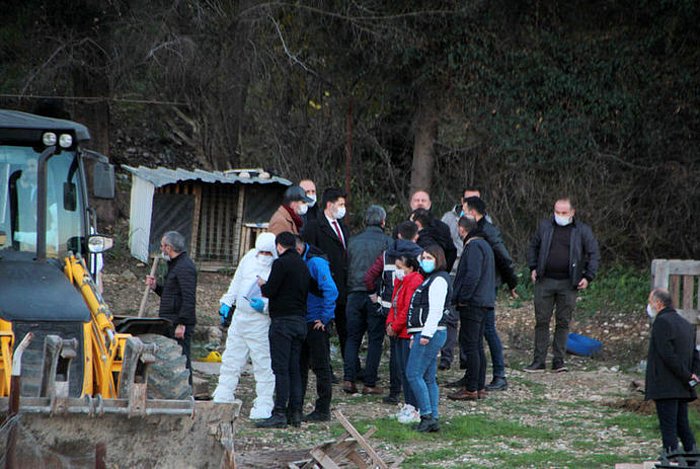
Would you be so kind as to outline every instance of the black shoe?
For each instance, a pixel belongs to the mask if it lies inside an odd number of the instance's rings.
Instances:
[[[302,416],[302,410],[300,409],[295,409],[297,410],[292,410],[288,411],[287,419],[287,423],[292,426],[297,428],[301,426]]]
[[[325,422],[330,421],[331,418],[329,413],[325,413],[315,410],[305,416],[303,420],[306,422]]]
[[[399,396],[395,394],[389,394],[382,399],[382,402],[386,404],[390,404],[394,405],[399,403]]]
[[[563,362],[557,362],[552,364],[552,372],[556,373],[567,372],[568,368],[565,366]]]
[[[287,418],[283,415],[278,414],[274,414],[269,418],[258,422],[254,425],[258,428],[287,428]]]
[[[442,371],[450,370],[451,366],[451,364],[447,362],[442,362],[438,365],[438,369]]]
[[[540,373],[545,371],[545,366],[543,363],[533,362],[531,364],[523,368],[523,371],[529,373]]]
[[[432,415],[427,416],[420,416],[421,420],[419,424],[414,428],[418,432],[437,432],[440,430],[438,421],[432,417]]]
[[[461,388],[466,386],[466,379],[467,378],[463,377],[459,379],[459,380],[451,382],[445,384],[445,387],[456,388]]]
[[[503,391],[507,390],[508,385],[505,377],[494,377],[490,384],[486,385],[485,389],[488,391]]]

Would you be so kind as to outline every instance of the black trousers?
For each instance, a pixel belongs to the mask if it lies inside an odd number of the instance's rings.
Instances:
[[[302,411],[302,388],[300,366],[302,345],[306,335],[306,323],[303,316],[294,315],[272,318],[269,333],[271,360],[272,369],[275,376],[275,396],[273,414],[286,415],[287,409]]]
[[[465,373],[466,389],[469,391],[477,391],[485,388],[486,364],[483,341],[484,337],[486,321],[485,321],[488,308],[467,306],[463,307],[459,307],[460,319],[460,344],[465,353],[466,359],[466,369]]]
[[[185,328],[184,339],[175,339],[182,348],[183,352],[186,358],[186,366],[189,371],[189,384],[192,385],[192,378],[191,355],[191,344],[195,329],[195,325],[186,325]],[[172,336],[174,339],[174,335]]]
[[[663,449],[669,451],[674,451],[678,449],[678,439],[680,438],[685,451],[689,451],[695,447],[695,439],[688,420],[688,406],[687,401],[678,399],[659,399],[655,401],[662,437]]]
[[[316,377],[316,386],[317,398],[315,404],[315,410],[320,413],[329,414],[332,395],[332,385],[331,376],[329,336],[327,331],[319,330],[315,330],[312,323],[307,323],[307,333],[301,349],[301,370],[302,392],[302,403],[305,397],[308,381],[309,368],[312,369]]]

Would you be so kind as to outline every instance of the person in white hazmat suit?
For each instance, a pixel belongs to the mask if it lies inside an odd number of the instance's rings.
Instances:
[[[256,238],[255,248],[250,250],[241,260],[227,292],[220,298],[221,307],[220,314],[225,317],[235,304],[235,309],[229,329],[217,387],[213,394],[214,402],[231,402],[235,399],[234,394],[241,374],[250,356],[256,385],[256,396],[250,414],[250,419],[267,419],[272,415],[275,378],[272,370],[268,332],[271,320],[268,311],[268,300],[262,297],[257,281],[257,277],[267,280],[270,273],[272,263],[276,257],[275,236],[271,233],[262,233]]]

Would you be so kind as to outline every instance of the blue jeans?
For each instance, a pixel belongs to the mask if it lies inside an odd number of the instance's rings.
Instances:
[[[396,344],[394,350],[396,353],[396,358],[395,362],[396,372],[399,377],[400,378],[404,396],[404,402],[411,405],[415,408],[418,408],[417,402],[415,396],[407,379],[406,370],[410,352],[410,339],[395,338]]]
[[[347,337],[345,345],[344,364],[344,381],[355,382],[359,352],[363,337],[366,331],[368,336],[368,348],[363,381],[365,386],[372,387],[377,386],[377,373],[381,357],[385,332],[385,322],[386,318],[380,304],[372,303],[367,292],[353,292],[348,295],[346,312],[347,328]]]
[[[421,416],[431,415],[437,419],[439,415],[438,410],[439,390],[436,379],[438,354],[446,340],[446,330],[437,330],[426,346],[420,344],[421,333],[413,335],[413,344],[410,350],[406,371],[407,380],[415,396]]]
[[[495,309],[489,309],[485,316],[485,329],[484,336],[489,348],[492,360],[493,368],[493,376],[494,378],[498,377],[505,378],[505,365],[503,353],[503,347],[496,328]]]

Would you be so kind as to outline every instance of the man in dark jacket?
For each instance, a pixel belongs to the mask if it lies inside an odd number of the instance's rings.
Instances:
[[[595,277],[599,263],[599,252],[597,242],[589,226],[575,219],[575,209],[569,197],[556,200],[553,216],[541,222],[530,243],[527,259],[531,274],[531,280],[535,283],[534,292],[534,302],[536,319],[533,362],[523,370],[527,372],[544,372],[549,343],[549,328],[553,310],[556,304],[556,323],[553,344],[553,355],[552,372],[567,372],[564,360],[566,343],[568,336],[570,322],[575,308],[578,290],[584,290]]]
[[[191,342],[196,323],[196,296],[197,276],[196,267],[185,251],[186,243],[185,238],[176,231],[169,231],[163,235],[160,246],[163,257],[167,260],[168,270],[163,284],[158,284],[153,276],[147,275],[146,284],[160,296],[159,317],[170,320],[174,328],[173,335],[183,349],[183,353],[186,357],[188,369],[191,370],[191,360],[190,356]],[[190,370],[190,383],[192,379]]]
[[[452,301],[460,315],[460,342],[465,351],[466,361],[465,386],[447,397],[454,400],[474,400],[486,397],[485,382],[486,363],[483,342],[487,313],[494,308],[496,299],[495,276],[495,265],[493,251],[488,242],[480,236],[476,220],[461,217],[458,223],[458,229],[465,242],[454,282]]]
[[[688,403],[697,398],[693,383],[697,383],[700,370],[700,358],[695,347],[694,328],[673,309],[672,299],[668,291],[663,289],[655,289],[649,294],[647,312],[653,320],[649,346],[646,373],[645,399],[655,401],[663,443],[662,457],[678,451],[678,438],[682,441],[684,449],[687,453],[695,449],[696,441],[688,421]]]
[[[500,230],[486,219],[486,204],[478,197],[470,197],[464,200],[463,209],[466,217],[477,221],[477,226],[475,236],[480,236],[488,242],[493,251],[496,270],[496,291],[503,283],[507,284],[512,299],[518,297],[515,289],[517,285],[517,276],[515,272],[513,260],[505,246]],[[487,391],[507,390],[507,382],[505,372],[505,364],[502,344],[496,328],[495,309],[491,309],[487,312],[485,327],[485,338],[490,351],[493,368],[493,378],[490,384],[486,386]]]
[[[334,282],[338,290],[338,295],[334,315],[334,319],[340,345],[341,353],[344,357],[344,352],[347,335],[347,327],[345,314],[347,294],[347,241],[349,237],[349,233],[342,220],[346,214],[345,199],[345,193],[338,188],[329,188],[324,191],[322,198],[322,210],[315,219],[309,218],[302,234],[304,241],[320,249],[327,256]]]
[[[411,211],[410,221],[415,221],[413,215],[417,209],[422,209],[426,211],[430,214],[429,223],[423,224],[422,229],[429,228],[423,235],[423,241],[418,243],[422,248],[430,244],[428,237],[432,239],[434,243],[439,245],[443,250],[445,254],[448,270],[451,271],[457,257],[457,250],[452,240],[449,226],[434,216],[431,211],[432,203],[430,196],[425,190],[417,190],[410,195],[409,204]],[[391,236],[397,239],[397,231],[395,228]]]
[[[283,232],[276,236],[276,247],[279,257],[273,264],[267,283],[261,278],[257,278],[262,295],[269,298],[269,310],[271,321],[269,337],[272,368],[275,375],[275,401],[272,417],[256,424],[256,426],[266,428],[285,428],[288,423],[296,427],[300,426],[302,417],[302,390],[300,366],[301,350],[307,331],[305,319],[310,279],[308,268],[296,250],[296,237],[290,232]]]
[[[363,394],[380,394],[384,391],[377,384],[377,372],[381,356],[385,327],[385,317],[380,303],[373,294],[375,302],[369,297],[374,291],[368,291],[364,281],[364,276],[379,254],[388,248],[392,239],[383,232],[386,215],[385,211],[381,206],[373,205],[367,209],[365,217],[365,231],[351,238],[348,247],[348,288],[349,292],[346,312],[348,331],[345,353],[343,391],[350,393],[358,392],[355,383],[357,371],[356,363],[364,334],[368,334],[368,346],[365,370]]]

